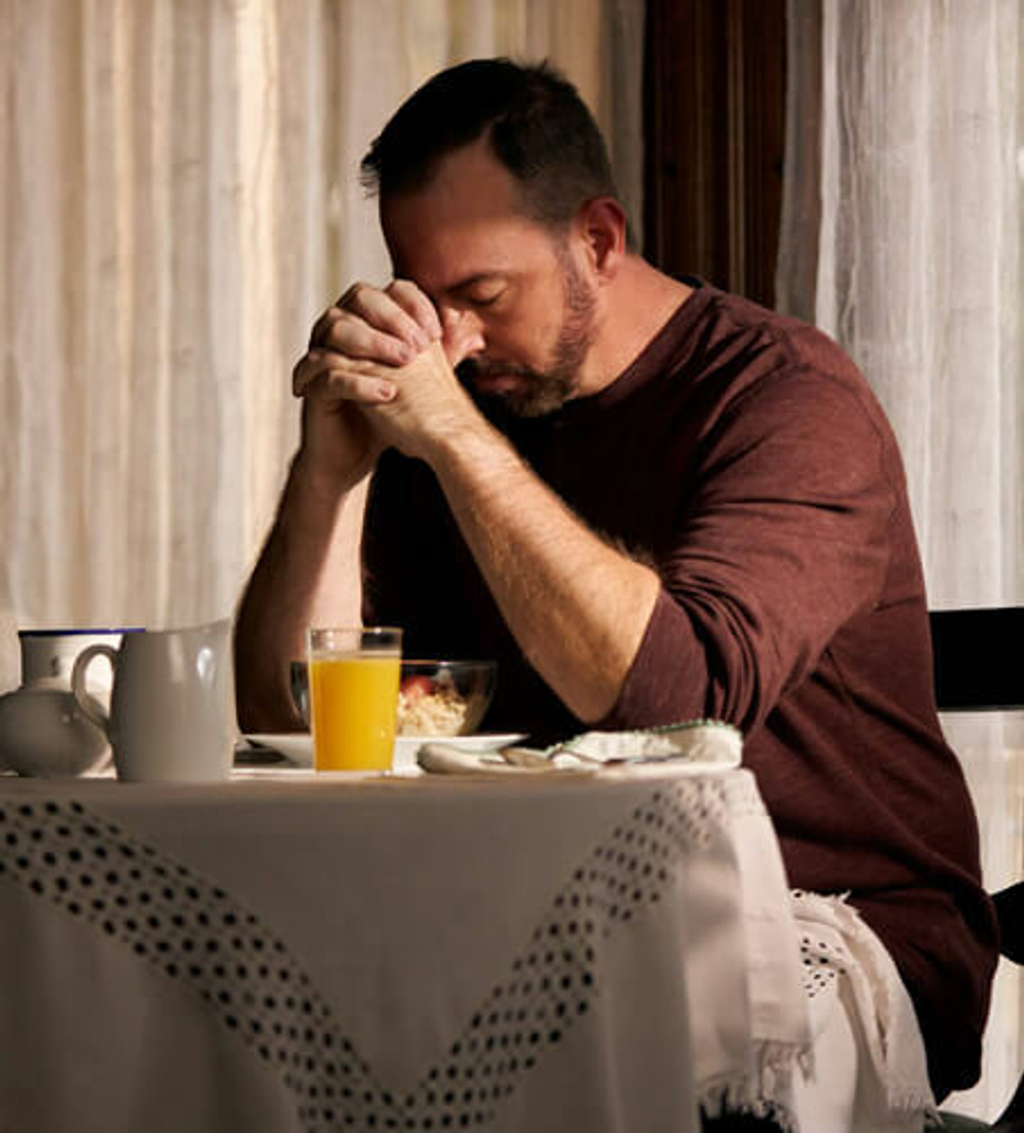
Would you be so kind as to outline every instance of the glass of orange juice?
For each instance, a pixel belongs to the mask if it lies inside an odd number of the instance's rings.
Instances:
[[[400,672],[402,629],[390,627],[314,628],[308,631],[309,693],[315,769],[320,770],[386,770],[391,768],[395,734]]]

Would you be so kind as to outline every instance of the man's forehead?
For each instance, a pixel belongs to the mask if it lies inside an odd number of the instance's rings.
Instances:
[[[395,277],[413,280],[426,292],[434,296],[453,295],[471,290],[475,286],[515,274],[519,269],[512,258],[499,256],[488,257],[483,255],[448,257],[430,254],[430,250],[424,246],[423,255],[410,257],[392,254],[392,266]]]
[[[396,276],[412,279],[434,293],[451,292],[485,278],[513,272],[542,255],[548,256],[551,234],[547,228],[525,214],[516,204],[495,194],[467,193],[440,195],[430,189],[380,201],[381,225]]]
[[[379,204],[382,225],[387,229],[395,224],[456,223],[496,220],[513,216],[526,217],[531,211],[518,180],[495,155],[486,139],[453,150],[439,158],[424,181],[412,187],[390,192],[382,189]]]

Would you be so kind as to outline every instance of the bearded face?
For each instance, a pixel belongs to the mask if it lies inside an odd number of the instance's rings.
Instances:
[[[539,368],[488,358],[485,354],[467,359],[457,368],[460,379],[472,386],[478,378],[498,377],[520,379],[500,392],[483,393],[482,397],[500,400],[507,411],[522,417],[539,417],[555,411],[578,392],[579,372],[593,339],[593,327],[596,298],[566,250],[561,248],[559,255],[562,279],[563,314],[560,327],[544,366]]]
[[[381,220],[396,279],[411,280],[443,316],[456,315],[475,344],[471,354],[458,362],[458,375],[482,400],[500,403],[504,411],[527,418],[549,414],[594,382],[591,354],[600,334],[601,300],[598,277],[584,227],[574,221],[548,222],[535,217],[519,183],[494,156],[485,138],[447,154],[424,186],[381,199]]]

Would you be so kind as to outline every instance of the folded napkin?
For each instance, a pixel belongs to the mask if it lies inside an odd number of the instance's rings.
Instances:
[[[429,742],[420,747],[416,760],[422,769],[431,773],[485,775],[590,774],[627,769],[632,773],[685,769],[695,772],[739,766],[742,755],[742,735],[735,726],[716,720],[693,720],[649,729],[613,732],[591,731],[545,749],[510,746],[470,751],[444,741]]]

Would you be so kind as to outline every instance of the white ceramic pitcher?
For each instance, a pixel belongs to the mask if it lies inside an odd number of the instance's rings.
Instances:
[[[71,686],[80,709],[108,734],[119,779],[137,781],[208,781],[226,779],[230,772],[237,733],[229,619],[197,627],[126,635],[119,650],[96,644],[82,651],[74,663]],[[109,658],[114,674],[109,716],[87,696],[85,680],[89,664],[101,653]]]
[[[0,697],[0,756],[5,764],[22,775],[56,777],[104,773],[112,757],[106,735],[81,712],[71,691],[71,674],[75,658],[85,647],[102,643],[116,648],[125,633],[139,632],[133,629],[44,629],[19,631],[22,685]],[[106,664],[94,667],[89,674],[87,691],[105,709],[109,707],[112,673]]]

